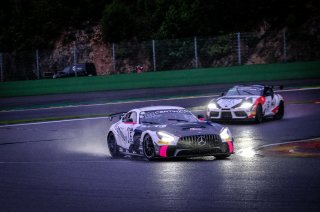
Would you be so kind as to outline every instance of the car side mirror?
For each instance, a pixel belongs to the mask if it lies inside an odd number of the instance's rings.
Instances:
[[[197,117],[199,120],[204,121],[205,120],[205,116],[201,114],[198,114]]]
[[[128,119],[124,119],[123,122],[126,123],[133,123],[133,119],[131,118],[126,118]]]
[[[225,94],[223,91],[220,95],[220,97],[224,96]]]

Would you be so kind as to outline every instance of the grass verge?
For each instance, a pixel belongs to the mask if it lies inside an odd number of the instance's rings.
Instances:
[[[96,91],[119,90],[168,87],[189,86],[215,84],[241,82],[248,82],[278,80],[303,79],[308,78],[320,78],[320,61],[314,61],[312,62],[300,62],[280,64],[251,65],[228,67],[184,70],[149,72],[138,74],[124,74],[104,76],[57,79],[52,79],[25,81],[4,82],[0,84],[0,97],[28,96],[54,94],[89,92]]]

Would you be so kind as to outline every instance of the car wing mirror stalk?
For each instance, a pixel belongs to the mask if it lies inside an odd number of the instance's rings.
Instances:
[[[197,117],[199,120],[204,121],[205,120],[205,116],[201,114],[198,114]]]
[[[133,119],[129,118],[125,119],[124,118],[124,122],[127,122],[132,123],[133,121]]]
[[[114,117],[118,117],[120,121],[120,119],[124,116],[125,113],[126,115],[126,112],[120,112],[122,113],[117,113],[109,115],[109,121],[112,121]]]

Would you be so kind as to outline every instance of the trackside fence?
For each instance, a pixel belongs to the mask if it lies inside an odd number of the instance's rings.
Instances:
[[[75,41],[70,44],[51,50],[44,50],[36,49],[31,51],[8,53],[0,52],[0,72],[1,82],[19,80],[29,80],[51,78],[53,74],[67,66],[79,63],[90,62],[95,63],[97,69],[98,75],[129,73],[135,72],[138,65],[143,67],[143,71],[166,71],[184,69],[192,69],[214,67],[222,67],[239,65],[254,64],[277,63],[291,61],[314,60],[320,59],[320,52],[312,50],[318,47],[306,39],[302,39],[298,42],[291,38],[294,36],[285,30],[284,31],[263,33],[251,32],[240,32],[211,37],[195,37],[179,39],[161,40],[154,40],[142,42],[128,42],[108,44],[104,44],[103,50],[98,50],[92,45],[79,41]]]

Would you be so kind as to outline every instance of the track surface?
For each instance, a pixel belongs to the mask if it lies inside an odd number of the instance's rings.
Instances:
[[[67,116],[80,116],[90,114],[101,114],[127,111],[135,107],[150,105],[166,104],[190,107],[198,106],[207,103],[211,97],[225,91],[235,84],[222,84],[220,85],[211,85],[190,87],[142,89],[126,91],[113,91],[99,92],[56,95],[26,97],[4,98],[0,98],[0,121],[9,120],[18,120]],[[150,101],[146,102],[142,100],[133,104],[115,104],[111,101],[120,100],[146,98],[162,97],[169,96],[191,96],[189,95],[202,96],[207,96],[202,98],[188,99],[182,99],[166,101]],[[320,79],[308,79],[306,80],[299,80],[267,82],[258,82],[262,84],[283,85],[287,88],[292,88],[304,86],[319,86]],[[29,108],[34,106],[39,107],[57,106],[58,105],[80,105],[75,107],[38,110],[24,111],[4,111],[10,108]],[[87,106],[83,106],[86,104],[90,104]]]
[[[245,123],[227,124],[234,134],[236,154],[225,160],[216,160],[212,157],[198,158],[181,161],[177,160],[150,162],[140,158],[109,159],[105,141],[105,136],[110,123],[104,118],[38,124],[32,125],[4,126],[0,127],[0,211],[220,211],[232,210],[241,211],[319,211],[320,187],[319,179],[320,173],[320,158],[293,158],[278,156],[250,156],[245,154],[246,149],[263,145],[307,138],[320,137],[320,104],[314,104],[319,100],[320,90],[282,92],[286,102],[286,113],[283,120],[277,121],[270,120],[258,125]],[[174,100],[161,103],[188,107],[201,106],[208,102],[209,96],[197,99]],[[150,105],[150,103],[139,103],[120,105],[104,105],[91,108],[79,107],[78,110],[99,110],[108,112],[108,107],[122,111],[132,107]],[[24,111],[25,116],[34,116],[34,111]],[[204,111],[195,111],[196,114]]]

